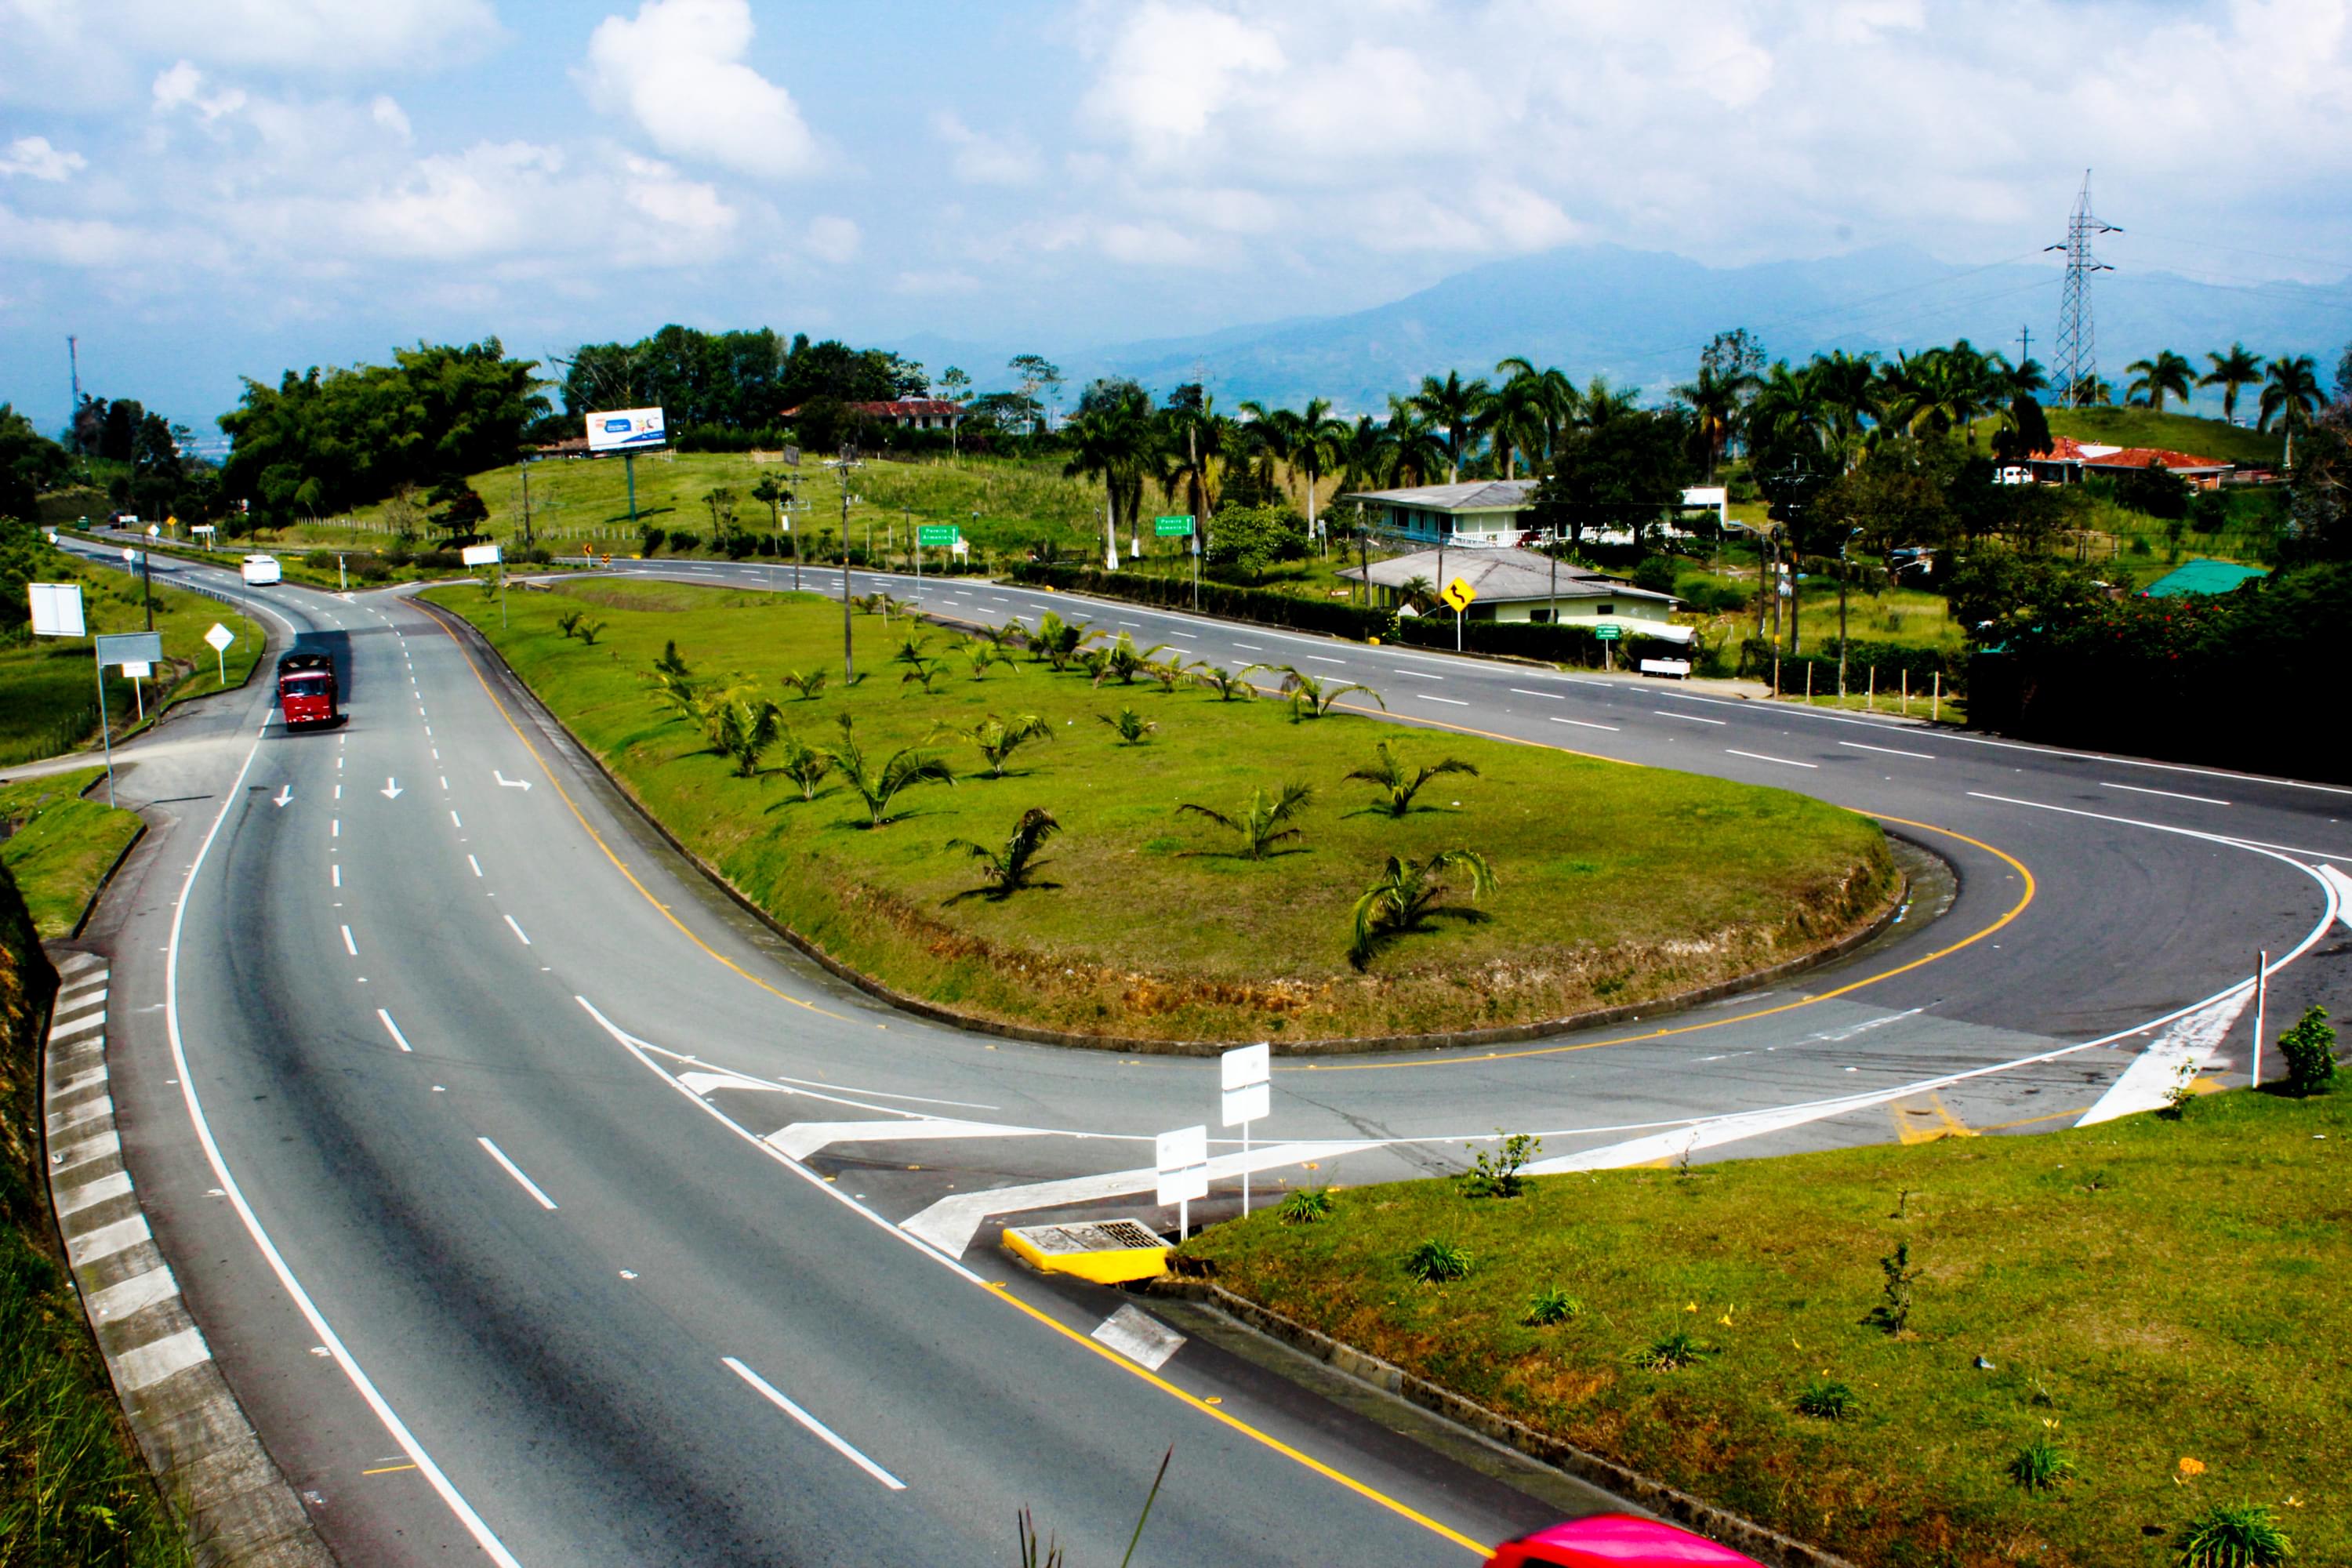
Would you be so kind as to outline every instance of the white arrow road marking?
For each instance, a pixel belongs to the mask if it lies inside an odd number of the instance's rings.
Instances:
[[[2241,990],[2172,1023],[2143,1051],[2075,1125],[2088,1126],[2164,1106],[2177,1088],[2214,1063],[2219,1045],[2252,1000],[2253,987],[2250,982]]]
[[[528,792],[531,787],[530,781],[507,780],[499,770],[494,769],[494,778],[499,786],[518,788]]]
[[[290,784],[282,785],[279,795],[274,798],[272,804],[278,806],[282,807],[290,802],[291,796]]]
[[[381,793],[388,799],[395,799],[403,791],[397,786],[396,782],[394,778],[388,777],[386,784]]]
[[[1154,1166],[963,1194],[941,1199],[900,1224],[903,1229],[957,1258],[967,1250],[982,1222],[990,1216],[1085,1203],[1143,1193],[1156,1195],[1159,1174]],[[1213,1157],[1205,1167],[1211,1181],[1332,1158],[1378,1146],[1377,1141],[1307,1142],[1278,1144]]]
[[[2319,874],[2336,891],[2340,900],[2338,912],[2344,923],[2352,928],[2352,878],[2332,864],[2322,864],[2319,868]]]

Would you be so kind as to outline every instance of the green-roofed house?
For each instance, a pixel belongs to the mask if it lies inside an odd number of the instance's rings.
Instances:
[[[2143,597],[2168,597],[2188,595],[2211,595],[2229,593],[2246,581],[2269,575],[2265,569],[2200,558],[2189,561],[2152,583],[2143,591]]]

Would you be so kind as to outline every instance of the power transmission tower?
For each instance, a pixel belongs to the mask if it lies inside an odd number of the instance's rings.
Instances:
[[[2097,380],[2094,323],[2088,286],[2090,273],[2115,269],[2093,257],[2090,245],[2094,236],[2124,231],[2094,216],[2089,195],[2090,171],[2086,169],[2081,191],[2071,216],[2066,241],[2045,247],[2048,251],[2063,251],[2067,258],[2058,331],[2054,384],[2063,405],[2083,407],[2095,399]]]

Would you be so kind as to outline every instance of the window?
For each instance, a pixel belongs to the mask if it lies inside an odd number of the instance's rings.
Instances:
[[[1549,624],[1552,619],[1552,612],[1549,607],[1531,609],[1529,616],[1530,622],[1539,624]]]
[[[1615,611],[1613,604],[1605,603],[1597,606],[1596,615],[1606,616],[1613,615]]]

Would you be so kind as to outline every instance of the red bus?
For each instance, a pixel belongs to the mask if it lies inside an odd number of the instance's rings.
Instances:
[[[284,722],[289,729],[335,725],[341,721],[333,657],[326,653],[298,648],[281,657],[278,666],[278,691]]]

